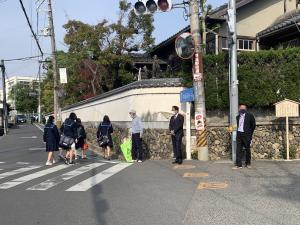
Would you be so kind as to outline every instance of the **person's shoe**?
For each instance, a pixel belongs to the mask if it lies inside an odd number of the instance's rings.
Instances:
[[[182,164],[182,161],[180,161],[176,162],[180,165]]]
[[[75,165],[75,161],[71,161],[70,163],[69,161],[69,165]]]
[[[53,157],[52,164],[55,164],[56,162],[56,161]]]
[[[141,163],[142,163],[142,160],[139,160],[136,162]]]
[[[250,165],[246,165],[246,168],[251,169],[253,167]]]
[[[46,164],[46,166],[51,166],[52,164],[52,162],[51,161],[47,161]]]
[[[137,162],[137,160],[135,159],[133,159],[132,162]]]
[[[172,164],[178,164],[178,161],[173,161]]]
[[[67,158],[64,158],[64,163],[67,165],[69,165],[69,162]]]
[[[244,168],[240,166],[235,166],[231,169],[236,170]]]

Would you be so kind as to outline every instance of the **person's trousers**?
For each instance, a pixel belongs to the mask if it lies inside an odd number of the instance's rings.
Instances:
[[[251,137],[250,135],[242,132],[237,132],[237,136],[236,143],[237,141],[236,158],[236,166],[241,167],[242,167],[243,152],[243,148],[245,148],[246,152],[246,165],[251,165],[251,150],[250,152]]]
[[[139,159],[137,160],[142,160],[142,141],[140,137],[140,133],[135,133],[133,134],[132,135],[132,147],[131,151],[132,155],[132,159],[134,160]]]
[[[182,135],[172,135],[172,140],[173,150],[176,160],[176,162],[182,162],[182,153],[181,149],[182,139]]]

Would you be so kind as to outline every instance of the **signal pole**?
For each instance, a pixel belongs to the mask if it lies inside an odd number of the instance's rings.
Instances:
[[[4,134],[6,137],[7,133],[8,122],[7,119],[8,119],[7,116],[7,112],[6,95],[6,91],[5,74],[5,69],[4,60],[1,60],[1,64],[0,65],[2,73],[2,78],[3,94],[3,119],[2,123],[4,130]]]
[[[203,126],[201,130],[197,130],[196,139],[198,151],[198,159],[204,161],[209,160],[208,145],[207,141],[206,122],[206,116],[205,95],[204,86],[203,65],[202,60],[201,37],[200,33],[199,10],[199,5],[197,0],[189,0],[190,18],[190,25],[191,31],[195,44],[195,56],[193,64],[193,75],[194,79],[193,83],[195,99],[195,116],[201,116],[198,118],[202,118]]]
[[[59,90],[58,70],[56,54],[55,31],[54,33],[54,29],[53,18],[52,9],[51,0],[48,0],[48,15],[51,41],[52,55],[53,72],[54,88],[54,114],[55,120],[58,126],[60,127],[61,123],[61,111],[59,102],[59,98],[58,94]]]
[[[236,2],[235,0],[231,0],[229,1],[228,10],[228,15],[229,19],[228,23],[230,38],[231,38],[230,45],[230,126],[232,133],[231,132],[232,154],[232,159],[235,164],[236,158],[236,130],[237,126],[236,121],[236,117],[238,114],[238,103],[239,105],[238,98],[238,88],[237,65],[237,48],[236,19]]]

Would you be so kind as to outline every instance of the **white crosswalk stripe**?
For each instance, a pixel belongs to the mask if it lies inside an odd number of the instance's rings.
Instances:
[[[1,160],[0,164],[4,164],[6,162],[2,162]]]
[[[28,172],[28,171],[36,169],[42,167],[42,165],[34,165],[26,167],[25,167],[14,170],[0,174],[0,179],[1,179],[11,176],[19,174],[24,172]]]
[[[8,189],[24,183],[37,178],[53,173],[66,168],[69,166],[65,165],[57,165],[59,166],[51,167],[51,168],[36,172],[37,173],[30,174],[13,180],[2,184],[0,184],[0,189]]]
[[[74,170],[56,177],[51,179],[47,180],[46,181],[31,187],[26,190],[38,190],[42,191],[47,190],[63,182],[71,179],[77,176],[87,172],[96,168],[100,166],[105,165],[105,163],[91,163],[93,164],[86,165]]]
[[[87,179],[68,189],[65,191],[86,191],[96,185],[100,183],[110,177],[126,168],[132,164],[125,163],[121,163],[103,171],[98,174]]]

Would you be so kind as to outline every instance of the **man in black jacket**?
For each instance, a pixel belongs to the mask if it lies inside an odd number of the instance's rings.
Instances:
[[[182,154],[181,147],[183,135],[183,131],[184,117],[180,114],[179,113],[179,109],[177,106],[173,106],[172,109],[173,116],[172,116],[170,120],[169,129],[171,133],[173,149],[174,155],[176,159],[175,160],[173,163],[174,164],[182,164]]]
[[[236,166],[232,169],[238,169],[242,168],[242,158],[243,154],[242,152],[244,147],[246,151],[246,166],[247,168],[251,168],[251,154],[250,147],[252,139],[253,134],[256,127],[256,124],[254,116],[251,113],[247,112],[247,106],[244,104],[240,104],[239,110],[239,114],[237,117],[237,135],[236,140],[237,144],[236,155]]]

